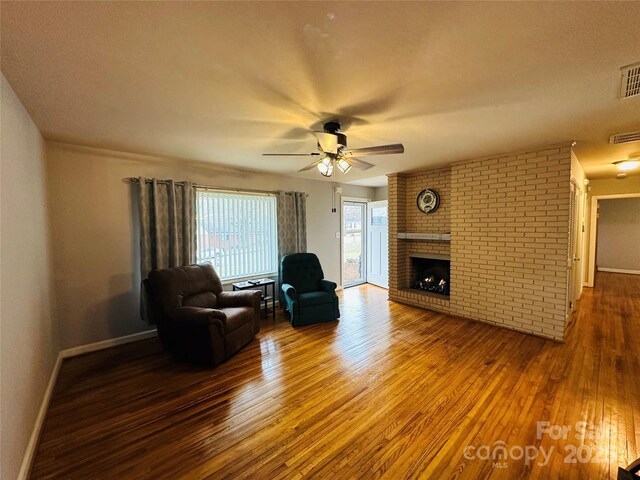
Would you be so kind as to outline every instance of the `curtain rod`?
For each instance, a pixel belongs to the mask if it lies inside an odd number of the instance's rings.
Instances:
[[[278,193],[277,191],[262,190],[254,189],[242,189],[236,188],[215,186],[199,184],[193,183],[193,187],[202,189],[211,190],[232,192],[241,193],[255,193],[267,195],[274,195]],[[136,183],[140,180],[136,177],[128,177],[123,179],[123,182],[128,183]],[[157,180],[157,183],[164,184],[170,183],[166,180]],[[173,184],[184,186],[185,182],[181,181],[178,181]],[[152,179],[147,179],[145,183],[152,183]],[[305,197],[309,197],[308,192]],[[284,192],[285,194],[291,192]]]

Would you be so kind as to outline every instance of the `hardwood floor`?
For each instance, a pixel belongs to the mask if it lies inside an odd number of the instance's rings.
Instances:
[[[599,273],[596,288],[585,290],[565,345],[519,333],[386,301],[386,290],[368,285],[347,290],[341,295],[341,322],[292,329],[283,316],[265,320],[259,337],[228,362],[211,371],[177,363],[161,351],[158,340],[147,340],[66,360],[63,364],[32,471],[32,478],[117,479],[231,478],[274,479],[288,478],[567,479],[616,478],[616,470],[640,455],[640,276]],[[571,427],[566,439],[537,438],[537,421]],[[576,439],[576,421],[598,428],[596,438]],[[504,444],[508,455],[486,461],[486,447],[497,453]],[[565,459],[595,459],[601,462],[565,463]],[[526,463],[518,446],[537,458]],[[550,452],[548,465],[541,464]]]

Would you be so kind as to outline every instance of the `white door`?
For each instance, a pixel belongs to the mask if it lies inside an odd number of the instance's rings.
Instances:
[[[369,202],[368,215],[368,229],[367,281],[384,288],[388,288],[388,201]]]

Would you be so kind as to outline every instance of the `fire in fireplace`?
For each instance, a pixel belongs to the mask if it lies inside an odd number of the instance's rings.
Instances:
[[[450,295],[450,261],[442,258],[428,258],[411,256],[411,279],[410,288],[448,296]]]

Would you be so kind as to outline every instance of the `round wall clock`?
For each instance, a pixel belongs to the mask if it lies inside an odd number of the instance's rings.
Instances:
[[[431,213],[435,212],[438,208],[440,204],[440,199],[439,195],[436,190],[428,189],[423,189],[418,195],[416,201],[418,209],[424,213]]]

